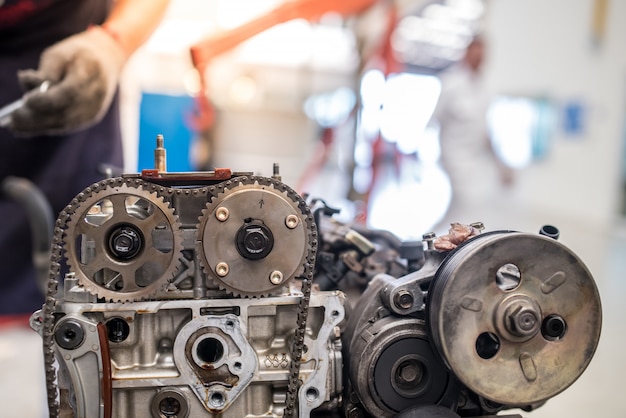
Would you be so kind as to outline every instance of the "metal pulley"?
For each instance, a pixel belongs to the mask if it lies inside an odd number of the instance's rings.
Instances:
[[[441,265],[429,289],[428,312],[428,323],[435,346],[452,372],[470,389],[485,398],[501,404],[523,406],[547,400],[569,387],[582,373],[590,362],[599,340],[601,325],[601,306],[598,291],[590,272],[575,254],[553,239],[538,235],[510,232],[498,232],[479,236],[467,242],[451,253]]]

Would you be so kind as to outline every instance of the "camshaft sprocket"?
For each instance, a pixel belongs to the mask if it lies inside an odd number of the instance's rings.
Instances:
[[[171,279],[177,269],[182,249],[182,236],[180,232],[178,219],[169,203],[156,193],[145,190],[141,182],[121,182],[109,183],[101,188],[94,188],[83,200],[70,218],[66,231],[65,242],[66,255],[70,271],[75,273],[81,285],[89,292],[108,301],[121,302],[147,299]]]
[[[304,202],[295,192],[279,181],[265,177],[243,176],[223,183],[223,188],[206,206],[199,219],[197,247],[204,270],[214,283],[236,296],[256,297],[274,294],[296,277],[302,276],[306,265],[312,254],[315,230]]]

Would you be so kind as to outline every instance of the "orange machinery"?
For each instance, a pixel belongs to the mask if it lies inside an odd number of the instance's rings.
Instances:
[[[193,64],[200,76],[200,91],[197,98],[197,107],[198,114],[194,121],[197,129],[202,130],[209,128],[213,124],[214,113],[206,95],[206,71],[207,67],[213,59],[221,54],[230,50],[246,40],[278,24],[297,19],[305,19],[311,21],[317,20],[326,13],[333,12],[346,16],[357,14],[362,12],[374,4],[378,0],[288,0],[267,13],[252,20],[240,26],[208,37],[193,45],[190,50]]]

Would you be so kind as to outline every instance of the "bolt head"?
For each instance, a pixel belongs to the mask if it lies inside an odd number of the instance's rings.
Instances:
[[[224,222],[229,219],[229,212],[228,208],[224,207],[220,207],[216,210],[215,215],[216,217],[219,221]]]
[[[229,268],[228,264],[224,262],[221,262],[217,264],[215,268],[215,271],[218,276],[222,277],[226,276],[229,272]]]
[[[281,284],[283,280],[283,275],[281,271],[275,270],[270,275],[270,282],[275,285],[277,285]]]
[[[408,309],[412,307],[414,302],[414,297],[409,291],[405,290],[400,290],[395,294],[394,299],[394,303],[397,308],[402,309]]]
[[[299,218],[295,215],[291,214],[293,215],[289,215],[285,218],[285,222],[286,226],[290,229],[293,229],[297,227],[299,223]]]

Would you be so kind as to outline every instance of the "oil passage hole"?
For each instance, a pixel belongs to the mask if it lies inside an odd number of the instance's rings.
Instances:
[[[219,361],[222,357],[224,353],[224,347],[220,341],[212,337],[208,337],[198,343],[197,348],[197,357],[202,361],[206,363],[214,363]]]

